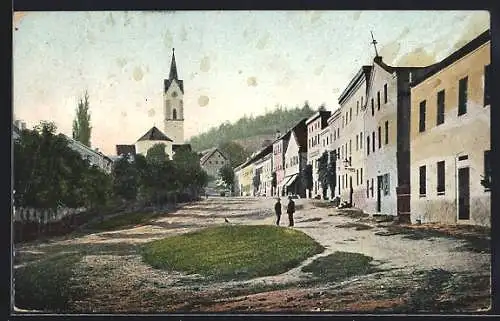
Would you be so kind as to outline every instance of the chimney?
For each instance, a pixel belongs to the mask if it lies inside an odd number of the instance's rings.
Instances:
[[[378,63],[382,62],[382,57],[380,56],[376,56],[374,59],[374,61]]]
[[[278,129],[276,132],[276,139],[278,139],[281,135],[280,131]]]

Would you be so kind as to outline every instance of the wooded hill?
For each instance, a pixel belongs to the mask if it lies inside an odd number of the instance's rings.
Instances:
[[[275,110],[269,113],[255,117],[251,116],[245,116],[234,123],[224,122],[220,126],[212,128],[206,132],[191,138],[188,142],[195,151],[201,151],[208,148],[215,147],[230,141],[236,142],[246,149],[251,153],[261,148],[262,142],[266,139],[273,139],[278,130],[283,133],[294,125],[303,118],[311,116],[316,111],[311,109],[307,101],[302,108],[298,107],[294,108],[284,108],[278,105]]]

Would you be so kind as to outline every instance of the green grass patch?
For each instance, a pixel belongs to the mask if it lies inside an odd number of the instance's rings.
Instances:
[[[308,265],[302,268],[302,271],[311,273],[322,282],[329,281],[331,282],[343,280],[355,276],[373,273],[379,271],[371,264],[372,258],[359,253],[343,252],[337,251],[327,256],[321,257],[315,260]]]
[[[272,226],[251,226],[241,225],[235,226],[230,225],[226,226],[212,227],[148,243],[143,249],[143,260],[155,268],[180,271],[190,274],[199,274],[212,280],[245,279],[280,274],[294,267],[307,258],[315,254],[323,252],[324,248],[303,232],[297,230]]]
[[[45,312],[64,312],[69,310],[69,304],[76,299],[77,294],[84,295],[81,291],[73,291],[70,283],[74,267],[82,258],[80,254],[64,254],[59,256],[32,263],[26,266],[15,269],[14,273],[15,291],[15,305],[20,308],[27,309],[41,310]]]
[[[97,220],[89,224],[85,228],[85,230],[98,231],[106,231],[135,226],[135,225],[148,223],[153,219],[161,216],[166,213],[162,211],[158,212],[138,212],[119,214],[115,216],[102,220],[104,221]]]

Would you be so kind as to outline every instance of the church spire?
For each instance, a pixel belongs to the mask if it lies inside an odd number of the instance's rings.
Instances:
[[[173,47],[172,52],[172,57],[170,70],[169,79],[171,80],[176,79],[174,80],[178,80],[178,76],[177,71],[175,59],[175,50]]]

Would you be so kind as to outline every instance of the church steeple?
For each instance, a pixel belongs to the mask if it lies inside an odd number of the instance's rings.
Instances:
[[[172,56],[171,65],[170,69],[169,80],[174,80],[172,79],[178,80],[178,76],[177,71],[175,57],[175,48],[173,48],[172,51]]]

